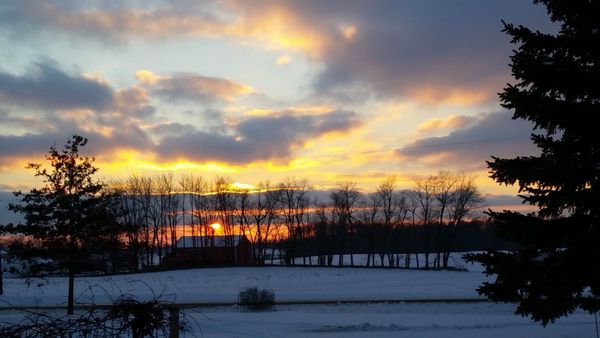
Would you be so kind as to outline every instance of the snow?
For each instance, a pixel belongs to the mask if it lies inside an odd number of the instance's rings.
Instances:
[[[406,270],[397,269],[290,267],[233,267],[231,268],[208,268],[96,277],[78,277],[75,282],[77,302],[84,303],[106,304],[121,293],[131,293],[143,298],[152,296],[152,292],[162,293],[169,299],[181,303],[235,303],[239,292],[246,287],[253,286],[270,289],[274,291],[278,301],[358,300],[441,298],[478,298],[475,288],[486,278],[479,272]],[[1,306],[26,306],[61,305],[66,303],[67,279],[60,277],[50,277],[43,286],[38,287],[39,280],[34,279],[29,285],[21,278],[5,278],[5,295],[0,296]]]
[[[401,304],[361,304],[277,306],[273,312],[239,312],[229,308],[202,309],[201,313],[191,312],[186,313],[195,332],[200,332],[203,337],[374,337],[426,337],[471,338],[490,337],[494,338],[517,337],[549,337],[592,337],[595,333],[592,316],[585,313],[577,313],[568,318],[559,319],[555,324],[544,327],[525,318],[513,315],[513,305],[486,303],[468,303]]]
[[[479,266],[467,266],[471,271],[447,271],[368,268],[266,267],[242,267],[177,270],[150,273],[95,277],[78,277],[75,282],[77,303],[107,304],[121,293],[134,294],[141,299],[153,297],[153,293],[163,293],[163,299],[181,303],[221,303],[217,306],[185,308],[181,315],[188,320],[195,335],[205,337],[465,337],[574,337],[593,336],[595,332],[593,316],[578,311],[570,317],[561,319],[545,328],[527,319],[514,315],[514,305],[485,302],[442,302],[428,303],[394,302],[402,300],[471,299],[479,297],[475,290],[486,279]],[[4,280],[5,294],[0,297],[0,307],[66,305],[67,279],[60,277],[48,278],[45,285],[38,286],[35,279],[28,285],[24,279],[11,277]],[[239,291],[250,286],[272,289],[278,302],[332,301],[332,304],[285,304],[275,306],[272,310],[260,312],[243,312],[235,305]],[[0,310],[0,323],[19,315],[13,311]],[[373,303],[342,303],[355,300],[388,301]],[[65,310],[47,310],[61,313]]]

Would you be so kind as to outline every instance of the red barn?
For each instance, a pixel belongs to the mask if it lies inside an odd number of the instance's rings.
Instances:
[[[182,236],[177,240],[175,250],[165,255],[163,262],[170,266],[184,267],[203,266],[239,266],[252,264],[252,252],[251,243],[244,235],[238,235],[234,236]]]

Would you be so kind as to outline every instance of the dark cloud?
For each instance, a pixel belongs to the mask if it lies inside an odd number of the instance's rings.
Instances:
[[[56,142],[56,135],[50,134],[24,134],[26,135],[12,136],[0,135],[0,144],[3,144],[0,148],[0,165],[6,165],[9,160],[14,157],[30,157],[33,155],[40,155],[48,151],[49,147]]]
[[[162,77],[157,79],[150,87],[152,92],[171,101],[188,100],[210,103],[218,100],[229,101],[239,95],[252,92],[251,87],[231,81],[227,79],[203,76],[198,74],[186,73],[184,74],[176,74],[170,77]]]
[[[7,0],[0,3],[0,28],[4,28],[14,36],[31,33],[51,34],[57,32],[63,32],[72,36],[93,37],[105,42],[121,42],[131,35],[140,36],[163,37],[176,34],[191,35],[213,35],[223,24],[216,14],[211,11],[212,6],[192,5],[185,5],[185,1],[174,1],[159,8],[155,7],[147,10],[143,7],[131,8],[131,4],[126,1],[90,1],[86,2],[58,0],[41,2],[36,0]],[[149,4],[150,8],[156,4]]]
[[[538,148],[533,145],[530,139],[533,126],[528,122],[521,120],[512,120],[510,112],[503,111],[484,115],[479,122],[471,126],[453,131],[448,136],[423,138],[409,144],[397,150],[397,154],[405,160],[425,160],[430,159],[434,164],[447,166],[481,168],[485,167],[485,160],[491,160],[490,156],[507,157],[513,157],[521,155],[532,155],[540,153]]]
[[[509,70],[507,66],[511,49],[509,38],[502,31],[501,20],[532,26],[543,31],[557,30],[549,20],[544,7],[527,1],[508,1],[498,0],[484,1],[468,0],[446,1],[404,1],[388,0],[366,1],[359,0],[337,1],[310,0],[281,2],[276,0],[258,2],[236,1],[238,11],[248,18],[259,18],[273,8],[282,7],[294,17],[291,21],[301,27],[306,36],[318,35],[322,44],[311,56],[323,61],[325,66],[314,82],[315,93],[348,101],[369,91],[376,96],[385,98],[412,97],[432,102],[451,100],[455,102],[479,102],[496,98],[495,94],[508,79]]]
[[[155,107],[150,104],[151,98],[148,94],[145,89],[138,87],[133,87],[117,90],[115,94],[115,98],[113,106],[115,110],[128,116],[143,119],[153,116],[156,111]]]
[[[89,143],[84,150],[86,154],[90,154],[110,161],[115,149],[132,149],[157,156],[156,161],[160,162],[181,159],[203,162],[212,161],[241,164],[262,160],[284,160],[290,157],[294,148],[301,146],[310,139],[334,132],[346,132],[362,124],[356,113],[345,111],[333,111],[323,115],[281,115],[262,117],[249,117],[232,126],[223,125],[210,131],[201,131],[189,124],[173,123],[165,123],[143,130],[135,123],[124,120],[113,121],[115,127],[110,135],[106,135],[83,129],[73,122],[56,120],[51,129],[36,134],[30,133],[19,135],[0,135],[0,167],[6,167],[17,158],[40,162],[50,146],[55,145],[60,148],[74,133],[89,138]],[[159,139],[158,143],[153,142],[150,135]]]
[[[501,19],[532,25],[544,29],[550,26],[543,6],[534,6],[528,2],[506,1],[425,1],[411,2],[390,0],[373,2],[362,1],[337,3],[333,7],[330,3],[319,1],[293,3],[302,17],[315,23],[337,21],[357,27],[353,39],[344,39],[339,32],[333,32],[323,53],[326,69],[315,79],[316,92],[334,92],[362,84],[380,96],[386,97],[409,96],[421,97],[425,91],[432,101],[438,101],[462,94],[462,100],[477,100],[495,98],[495,94],[508,79],[508,58],[511,48],[508,37],[501,32]]]
[[[20,116],[18,114],[10,112],[7,110],[0,109],[0,125],[4,127],[8,127],[12,130],[20,130],[25,128],[32,129],[42,129],[46,128],[46,123],[39,118],[32,116],[28,115]]]
[[[169,136],[173,136],[183,134],[192,134],[198,130],[191,125],[173,122],[171,123],[166,123],[160,124],[146,130],[151,134],[161,138]]]
[[[152,150],[153,144],[147,134],[134,124],[124,123],[119,128],[114,130],[111,135],[104,135],[96,132],[85,130],[73,124],[66,122],[62,122],[55,125],[56,131],[48,131],[38,134],[28,133],[21,135],[0,135],[0,167],[8,166],[17,158],[33,162],[40,162],[51,146],[55,146],[60,149],[69,140],[73,134],[81,135],[89,139],[89,143],[81,152],[93,156],[102,156],[106,159],[110,159],[116,149],[122,148],[135,149],[142,151]]]
[[[158,153],[161,159],[171,159],[184,158],[199,161],[216,161],[241,164],[261,160],[283,160],[289,158],[294,148],[302,145],[310,139],[332,132],[346,132],[362,123],[354,112],[340,111],[334,111],[327,114],[319,115],[285,115],[252,117],[244,119],[238,124],[232,127],[228,134],[219,134],[196,131],[167,136],[163,138],[158,147]]]
[[[16,75],[0,72],[0,99],[11,104],[46,109],[70,109],[87,108],[100,111],[113,107],[113,90],[106,84],[78,75],[67,74],[51,61],[35,63],[28,74]]]

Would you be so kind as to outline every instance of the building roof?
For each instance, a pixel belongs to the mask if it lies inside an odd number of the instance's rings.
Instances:
[[[211,247],[218,247],[237,246],[240,242],[246,236],[240,235],[236,235],[232,236],[185,236],[179,237],[176,243],[176,248],[185,248],[202,247],[206,246]]]

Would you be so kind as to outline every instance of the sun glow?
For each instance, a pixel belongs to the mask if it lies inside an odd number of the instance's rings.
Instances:
[[[221,224],[217,222],[216,222],[214,223],[213,223],[209,225],[212,229],[216,231],[220,229],[221,228]]]

